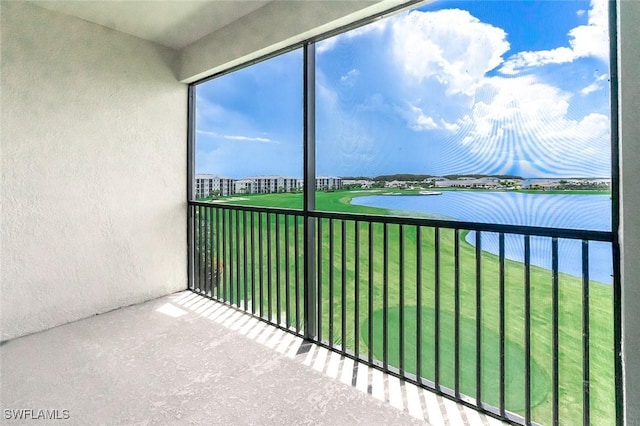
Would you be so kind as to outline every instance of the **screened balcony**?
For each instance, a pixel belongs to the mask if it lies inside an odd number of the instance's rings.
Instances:
[[[587,81],[557,70],[547,76],[564,81],[574,92],[559,90],[543,116],[554,123],[538,135],[567,135],[558,123],[588,125],[582,137],[611,133],[610,159],[565,142],[533,153],[542,157],[587,155],[586,170],[611,160],[611,227],[603,230],[504,224],[334,210],[311,203],[314,178],[348,176],[322,168],[363,146],[340,137],[389,136],[372,119],[360,127],[349,124],[383,106],[374,95],[342,121],[330,99],[351,100],[353,95],[309,99],[311,84],[327,77],[350,91],[360,77],[348,49],[334,50],[345,72],[312,76],[304,49],[327,42],[316,57],[325,62],[335,36],[430,3],[389,1],[93,2],[27,0],[22,2],[1,1],[0,222],[0,412],[8,425],[47,419],[70,424],[192,423],[463,424],[637,424],[640,418],[640,327],[639,196],[636,183],[640,160],[639,8],[636,1],[606,2],[614,13],[591,20],[592,2],[544,2],[571,17],[553,33],[529,33],[529,25],[519,25],[515,32],[540,44],[528,51],[550,55],[496,55],[513,75],[493,73],[510,92],[527,96],[531,103],[503,103],[516,116],[540,105],[541,90],[519,92],[514,82],[524,66],[555,66],[553,60],[610,60],[611,67],[595,66]],[[194,175],[219,173],[197,167],[196,129],[234,141],[283,147],[283,139],[264,134],[224,133],[196,127],[194,85],[288,53],[299,55],[296,80],[279,79],[277,83],[303,85],[293,98],[271,96],[279,102],[296,102],[287,117],[297,120],[297,162],[293,172],[247,170],[234,179],[277,173],[290,177],[288,187],[302,192],[294,208],[195,199]],[[414,98],[392,105],[405,132],[474,130],[483,141],[481,130],[446,116],[436,117],[423,91],[391,90]],[[611,28],[591,40],[610,37],[611,56],[593,56],[597,43],[575,44],[575,28],[601,25]],[[567,104],[584,97],[612,103],[592,116]],[[233,149],[211,158],[227,160],[246,155],[278,164],[255,150]],[[469,71],[444,57],[456,49],[440,49],[443,61],[464,82]],[[608,247],[612,274],[597,273],[602,246]],[[488,15],[455,12],[469,25],[484,24]],[[530,7],[530,22],[538,22],[534,3],[504,2],[503,7]],[[498,44],[476,44],[506,49],[507,32],[493,32]],[[447,18],[420,27],[460,28]],[[372,150],[381,164],[392,161],[394,153]],[[503,158],[501,151],[477,151],[492,162]],[[451,87],[456,96],[469,96],[472,85]],[[380,24],[369,36],[389,35],[389,27]],[[318,131],[314,146],[309,125],[314,116]],[[410,160],[425,158],[412,149],[402,154]],[[507,12],[491,16],[513,26]],[[405,72],[431,72],[429,68],[406,67]],[[402,82],[379,73],[379,82]],[[407,36],[415,26],[395,26]],[[565,44],[544,44],[559,35]],[[352,157],[352,163],[367,164],[366,157]],[[253,180],[247,179],[243,191],[252,192]],[[381,63],[404,64],[391,56]],[[362,36],[344,36],[340,43]]]

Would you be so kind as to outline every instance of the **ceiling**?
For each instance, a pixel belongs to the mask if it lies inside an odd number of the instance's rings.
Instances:
[[[206,35],[231,23],[269,3],[272,0],[145,0],[141,1],[121,0],[33,0],[32,3],[44,8],[73,16],[175,49],[181,49],[198,40]]]

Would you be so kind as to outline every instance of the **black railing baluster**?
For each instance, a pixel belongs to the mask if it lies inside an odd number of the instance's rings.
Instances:
[[[207,285],[207,262],[208,258],[207,247],[208,236],[207,227],[207,216],[208,208],[202,209],[201,227],[202,225],[201,234],[201,244],[200,242],[202,257],[202,281],[200,286],[200,290],[201,294],[206,295]]]
[[[341,293],[341,339],[342,343],[341,347],[343,353],[346,353],[346,337],[347,335],[346,328],[346,270],[347,266],[346,261],[346,221],[342,219],[341,224]]]
[[[247,241],[248,243],[247,234],[247,212],[243,211],[243,266],[244,297],[243,308],[246,311],[248,311],[248,272],[249,268],[248,261],[248,256],[247,254],[248,250]]]
[[[234,294],[235,292],[235,277],[234,273],[235,269],[235,263],[234,254],[235,248],[234,231],[235,227],[234,220],[234,210],[228,210],[229,215],[227,223],[227,231],[229,235],[229,245],[228,247],[229,251],[227,252],[229,257],[229,280],[228,284],[229,292],[229,297],[228,299],[229,305],[232,305],[235,300]]]
[[[300,298],[299,275],[300,271],[299,264],[299,223],[298,216],[294,216],[294,259],[295,257],[294,263],[295,277],[294,281],[295,291],[295,316],[296,330],[299,334],[301,329],[300,324]]]
[[[199,290],[200,294],[206,294],[206,262],[207,258],[206,247],[206,215],[207,207],[201,209],[200,228],[201,228],[200,241],[201,264],[200,279],[200,285]]]
[[[475,251],[476,269],[476,350],[476,405],[482,407],[482,346],[481,342],[482,322],[482,307],[481,292],[482,280],[481,276],[482,272],[481,251],[481,231],[476,231]]]
[[[436,389],[440,389],[440,228],[435,228],[434,231],[434,384]]]
[[[558,267],[558,239],[554,237],[552,240],[552,345],[551,343],[552,351],[552,425],[559,425],[559,336],[559,302],[558,298],[559,294]]]
[[[388,319],[389,299],[388,289],[389,273],[388,244],[388,226],[385,222],[383,226],[383,368],[388,370],[388,357],[389,323]]]
[[[589,334],[590,330],[589,297],[589,244],[588,240],[582,240],[582,325],[583,343],[582,347],[583,355],[583,425],[590,425],[590,359]]]
[[[499,404],[500,414],[504,418],[506,414],[505,407],[505,325],[505,234],[500,232],[499,237],[499,349],[500,399]]]
[[[194,274],[195,278],[194,288],[195,288],[197,292],[200,292],[201,279],[202,257],[202,239],[200,235],[201,225],[200,227],[201,220],[200,213],[202,209],[200,206],[196,206],[196,215],[195,238],[196,254],[195,269],[196,273]]]
[[[359,303],[360,305],[359,292],[360,280],[359,269],[360,265],[359,260],[359,232],[360,222],[356,221],[354,223],[354,260],[355,264],[354,289],[354,297],[355,301],[354,312],[354,352],[355,359],[359,360],[359,321],[360,317],[359,312]]]
[[[368,255],[368,361],[371,366],[373,363],[373,346],[374,342],[373,325],[374,327],[373,318],[373,293],[374,270],[373,266],[374,254],[374,239],[373,222],[368,222],[368,242],[369,246]]]
[[[208,248],[209,257],[207,263],[209,268],[208,281],[208,288],[207,295],[213,299],[214,272],[214,258],[215,254],[214,249],[215,236],[214,227],[214,208],[210,207],[208,210],[208,241],[209,239]]]
[[[201,240],[201,244],[203,256],[203,271],[201,289],[202,294],[207,295],[208,270],[209,265],[208,246],[208,222],[208,215],[209,207],[207,207],[202,210],[202,221]]]
[[[236,263],[235,261],[236,269],[236,296],[235,301],[238,308],[240,307],[241,295],[241,285],[240,281],[241,277],[240,268],[240,264],[241,254],[240,250],[241,246],[240,233],[240,211],[236,210],[234,225],[235,231]]]
[[[318,341],[322,342],[323,330],[323,325],[322,310],[323,302],[322,293],[323,279],[322,274],[323,264],[322,260],[323,250],[323,244],[322,223],[323,221],[320,217],[317,221],[317,267],[317,315],[317,331]]]
[[[221,226],[221,220],[220,215],[224,213],[217,208],[215,209],[216,235],[216,254],[215,273],[216,277],[215,288],[215,296],[217,300],[220,300],[220,293],[222,277],[221,274],[223,271],[221,267],[221,236],[220,232]]]
[[[203,242],[202,246],[204,251],[204,256],[203,260],[204,262],[202,291],[203,295],[208,295],[209,281],[211,265],[210,242],[210,219],[209,214],[211,210],[211,207],[206,207],[203,212],[203,223],[202,236]]]
[[[281,263],[280,264],[281,257],[280,253],[281,249],[280,240],[280,218],[277,213],[275,216],[275,235],[276,265],[276,319],[277,325],[281,325]]]
[[[256,311],[255,307],[256,299],[255,301],[256,289],[255,283],[256,279],[256,274],[255,251],[255,221],[254,217],[256,212],[250,212],[250,237],[251,251],[250,255],[251,269],[251,312],[255,315]]]
[[[187,210],[188,214],[187,235],[187,251],[188,255],[187,262],[187,281],[188,289],[195,292],[195,266],[194,264],[197,250],[195,236],[195,225],[196,221],[195,212],[198,207],[188,204],[188,208]]]
[[[332,348],[334,345],[334,264],[334,226],[333,219],[329,219],[329,258],[328,262],[329,272],[329,338],[329,344]]]
[[[226,217],[229,210],[222,210],[222,221],[221,225],[222,231],[222,290],[222,298],[225,303],[229,302],[228,301],[227,286],[227,271],[229,268],[225,266],[227,266],[226,248],[227,248],[227,225],[226,227],[227,222]]]
[[[210,295],[211,271],[211,249],[212,251],[211,242],[211,208],[206,207],[205,212],[205,221],[204,238],[205,242],[204,246],[205,252],[205,269],[203,289],[203,295],[208,296]]]
[[[201,245],[201,239],[200,235],[201,231],[201,218],[200,216],[201,208],[199,205],[195,213],[196,220],[195,227],[195,237],[196,260],[195,265],[194,276],[195,280],[194,287],[199,294],[200,290],[200,273],[202,261],[201,258],[201,254],[202,250]]]
[[[459,229],[455,229],[454,232],[454,389],[456,398],[460,398],[460,315],[460,259]]]
[[[272,320],[272,258],[272,237],[271,214],[267,213],[266,219],[267,252],[267,318],[270,323]]]
[[[234,240],[234,229],[235,223],[234,219],[233,210],[229,210],[228,232],[229,234],[229,281],[229,298],[228,300],[230,305],[234,305]]]
[[[289,245],[290,241],[290,237],[289,224],[292,218],[291,216],[285,214],[285,241],[284,245],[285,249],[285,325],[287,329],[290,327],[291,323],[290,313],[291,309],[290,302],[290,270],[290,249]]]
[[[420,385],[422,383],[422,254],[421,231],[421,226],[415,226],[416,238],[416,379]]]
[[[531,317],[530,294],[530,258],[531,254],[530,239],[530,235],[524,235],[524,261],[525,265],[524,288],[524,314],[525,328],[524,332],[525,366],[525,424],[531,424],[531,340],[530,325]]]
[[[404,225],[399,225],[398,241],[399,245],[399,263],[398,267],[399,271],[399,342],[399,372],[400,376],[404,376],[405,372],[404,348],[405,342],[404,325],[404,269],[405,265],[404,256],[405,258],[404,249]]]
[[[199,292],[199,281],[200,259],[200,241],[199,232],[200,218],[199,216],[200,206],[195,206],[194,217],[194,277],[194,281],[193,285],[194,287],[194,291]]]
[[[259,273],[259,317],[264,318],[263,308],[264,302],[264,278],[263,259],[264,255],[263,246],[263,214],[259,212],[258,219],[258,237],[259,249],[258,253]]]

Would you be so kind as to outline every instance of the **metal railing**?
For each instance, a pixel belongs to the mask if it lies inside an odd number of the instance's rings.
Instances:
[[[591,267],[590,246],[613,243],[613,233],[607,232],[474,223],[416,218],[289,210],[190,202],[191,232],[191,290],[236,307],[274,325],[351,358],[506,421],[519,424],[598,423],[616,418],[614,331],[616,324],[613,286],[590,279]],[[578,273],[565,273],[569,259],[578,267]],[[305,277],[313,276],[316,282],[306,283]],[[535,265],[542,257],[544,266]]]

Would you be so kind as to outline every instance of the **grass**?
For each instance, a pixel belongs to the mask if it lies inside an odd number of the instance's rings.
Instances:
[[[361,222],[358,232],[360,253],[356,272],[355,222],[345,222],[346,238],[342,241],[342,221],[334,221],[333,244],[329,242],[329,220],[323,219],[320,246],[321,299],[322,337],[364,353],[371,349],[376,359],[383,360],[383,308],[385,271],[383,267],[383,225],[372,225],[373,240],[369,241],[367,224]],[[434,380],[435,234],[433,228],[421,228],[419,245],[417,228],[388,225],[388,357],[390,365],[399,366],[400,306],[404,306],[404,370],[415,373],[418,368],[416,318],[421,313],[422,325],[420,370],[423,377]],[[459,246],[460,356],[460,391],[471,396],[475,396],[476,346],[476,321],[480,321],[482,350],[481,360],[483,401],[497,406],[499,395],[499,355],[497,341],[499,333],[499,264],[497,256],[484,252],[480,255],[482,268],[480,283],[481,315],[476,312],[476,265],[475,248],[465,242],[463,231],[456,237]],[[560,274],[559,299],[559,357],[560,423],[565,424],[582,423],[582,281],[576,277]],[[591,419],[594,424],[611,424],[615,418],[613,368],[612,295],[611,286],[591,281],[589,285],[590,299],[590,365]],[[531,266],[531,299],[532,415],[534,421],[545,424],[551,421],[552,328],[551,323],[551,271]],[[524,414],[524,266],[518,262],[505,260],[506,405],[508,410]],[[439,236],[440,250],[440,378],[442,385],[453,387],[453,355],[454,272],[456,235],[453,230],[442,229]],[[280,239],[271,238],[272,257],[269,262],[265,254],[261,269],[257,262],[240,260],[235,271],[257,270],[256,278],[262,274],[265,299],[269,272],[274,289],[271,293],[272,314],[277,315],[276,289],[280,289],[282,300],[288,288],[293,296],[295,282],[293,218],[279,217]],[[319,210],[374,214],[389,214],[387,210],[350,204],[352,197],[372,194],[365,192],[338,191],[317,194],[316,202]],[[232,203],[298,209],[302,204],[302,194],[271,194],[250,196]],[[369,270],[372,274],[373,342],[368,341]],[[299,255],[302,247],[302,220],[297,220]],[[237,258],[227,262],[227,280]],[[276,220],[271,216],[271,236],[275,235]],[[370,242],[374,245],[373,258],[369,261],[368,250]],[[266,253],[267,242],[265,229],[261,235]],[[404,257],[400,263],[400,243],[404,245]],[[418,250],[422,259],[420,271],[417,266]],[[239,284],[242,293],[244,277],[241,272]],[[418,289],[422,293],[421,305],[417,300]],[[259,241],[256,215],[254,230]],[[289,230],[288,245],[285,240],[285,229]],[[251,276],[247,276],[248,288],[251,289]],[[287,252],[290,260],[288,271],[286,267]],[[298,282],[302,279],[299,263]],[[394,214],[413,214],[406,212],[390,212]],[[356,326],[360,336],[356,342]],[[345,326],[342,331],[343,311]]]

